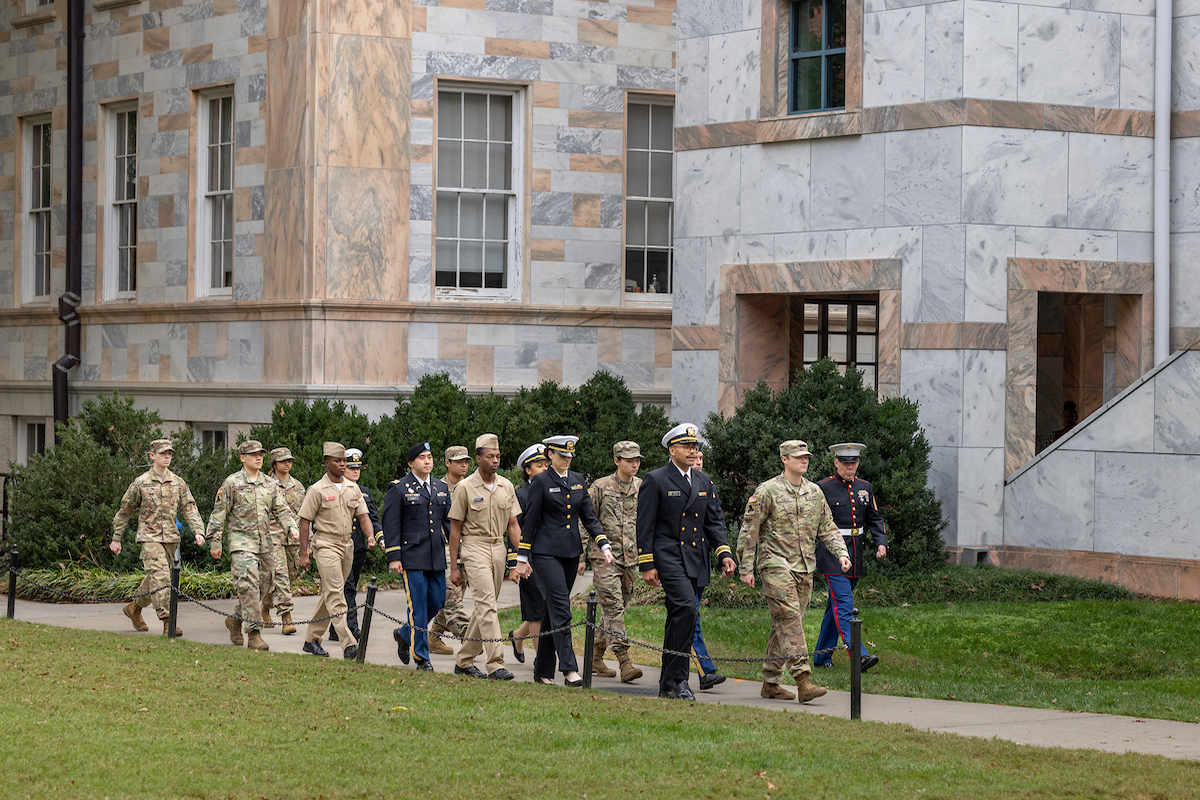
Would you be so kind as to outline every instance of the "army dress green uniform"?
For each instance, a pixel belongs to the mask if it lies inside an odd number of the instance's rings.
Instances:
[[[264,598],[263,605],[267,608],[275,607],[282,613],[290,614],[294,609],[294,605],[291,587],[299,573],[299,541],[293,539],[280,522],[272,518],[269,526],[272,548],[272,558],[274,565],[272,584]],[[272,475],[268,475],[269,479],[277,484],[289,508],[297,519],[305,491],[304,485],[293,476],[289,475],[286,483],[280,481]]]
[[[741,575],[751,575],[757,567],[772,619],[767,655],[769,659],[789,654],[808,654],[802,620],[810,602],[818,538],[837,558],[846,557],[846,549],[822,491],[815,483],[803,478],[801,485],[794,485],[782,474],[759,485],[748,501],[738,539],[738,562]],[[762,668],[764,684],[778,685],[785,665],[798,683],[811,673],[811,665],[805,655],[786,661],[766,660]]]
[[[624,618],[625,610],[631,598],[636,578],[639,574],[636,527],[638,495],[641,479],[635,475],[629,483],[622,483],[615,473],[598,479],[591,485],[589,492],[602,528],[611,546],[613,564],[607,564],[597,545],[592,543],[588,550],[593,569],[593,583],[601,609],[600,627],[613,633],[612,639],[603,631],[596,631],[594,651],[600,659],[609,645],[622,665],[628,660],[628,648]]]
[[[238,599],[233,615],[245,621],[247,628],[253,633],[263,629],[261,612],[262,600],[271,589],[275,567],[272,557],[272,537],[270,533],[270,521],[275,518],[289,538],[294,531],[298,536],[298,523],[286,500],[278,482],[262,471],[252,480],[244,469],[227,477],[217,494],[209,525],[209,542],[219,542],[223,529],[228,532],[233,577]],[[235,643],[234,624],[228,625]],[[242,448],[257,442],[245,442]]]
[[[160,591],[169,587],[171,567],[180,539],[175,520],[180,516],[194,534],[203,535],[205,528],[191,491],[184,480],[168,469],[162,477],[150,470],[135,478],[123,496],[120,507],[113,520],[112,541],[119,543],[130,518],[137,514],[137,541],[141,546],[141,555],[145,576],[134,593],[141,596],[132,601],[140,609],[152,604],[159,619],[166,621],[169,615],[170,591]]]

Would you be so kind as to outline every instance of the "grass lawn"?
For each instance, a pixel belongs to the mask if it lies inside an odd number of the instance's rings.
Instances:
[[[1046,603],[1012,602],[947,603],[862,609],[864,638],[870,651],[880,656],[881,664],[863,676],[863,692],[1121,714],[1195,722],[1200,721],[1200,640],[1191,634],[1200,628],[1200,605],[1142,600],[1082,600]],[[764,654],[771,622],[765,609],[704,608],[702,623],[710,654],[752,658]],[[627,629],[632,638],[661,645],[664,613],[659,606],[636,606],[627,612]],[[834,689],[849,690],[849,669],[845,652],[835,655],[835,669],[817,671],[816,682]],[[758,663],[717,665],[729,676],[762,680]],[[813,608],[805,619],[809,647],[814,647],[823,609]],[[635,661],[657,665],[661,658],[652,652],[634,648]]]
[[[134,640],[127,636],[1,620],[5,697],[0,703],[0,797],[366,798],[371,797],[643,797],[982,798],[1182,798],[1194,796],[1200,765],[1148,756],[1055,750],[916,731],[912,728],[734,707],[720,707],[517,684],[502,684],[384,667],[191,643]]]

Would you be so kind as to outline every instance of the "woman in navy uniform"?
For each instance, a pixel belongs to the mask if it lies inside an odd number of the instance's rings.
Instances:
[[[514,631],[510,630],[508,634],[516,659],[521,663],[525,662],[524,639],[531,638],[536,649],[542,619],[545,613],[545,599],[540,580],[535,572],[527,578],[516,577],[519,588],[522,625]],[[525,482],[515,493],[522,511],[528,507],[532,478],[549,468],[545,445],[535,444],[523,451],[518,459],[518,465],[523,471]],[[525,514],[521,513],[517,518],[518,524],[523,524]],[[512,561],[516,562],[516,553],[510,551]],[[510,569],[515,568],[516,563],[510,563]]]
[[[668,464],[647,474],[640,486],[637,521],[638,559],[643,578],[651,586],[663,586],[667,613],[664,634],[664,649],[684,653],[690,649],[697,615],[697,593],[709,583],[711,569],[710,550],[722,564],[722,574],[732,575],[736,567],[712,482],[706,475],[694,469],[699,441],[695,425],[685,423],[671,429],[661,440],[672,458]],[[660,697],[690,700],[695,698],[688,685],[689,657],[664,653],[660,678]]]
[[[530,481],[528,504],[524,510],[521,540],[518,551],[518,573],[525,579],[535,570],[541,581],[546,601],[541,630],[550,630],[569,625],[571,621],[570,595],[580,564],[583,548],[579,528],[581,524],[597,543],[608,563],[612,562],[611,548],[599,522],[582,476],[569,468],[579,436],[562,435],[544,439],[552,467],[536,476]],[[534,662],[534,683],[552,684],[556,658],[568,687],[581,687],[583,682],[578,670],[570,629],[553,634],[553,647],[539,646]]]
[[[877,558],[886,558],[887,540],[884,522],[878,510],[870,483],[856,476],[861,451],[866,447],[860,443],[838,443],[827,448],[835,454],[836,474],[818,482],[828,502],[834,523],[841,531],[852,565],[849,571],[843,572],[836,557],[819,541],[816,552],[817,570],[827,581],[829,595],[812,663],[814,667],[832,667],[832,650],[836,648],[839,635],[848,647],[850,640],[850,621],[853,615],[853,591],[862,572],[865,536],[869,532],[873,538]],[[860,642],[861,671],[865,671],[879,663],[879,657],[868,653],[864,644]]]
[[[398,654],[404,665],[409,663],[410,648],[415,656],[417,669],[433,671],[429,658],[427,626],[445,604],[446,568],[445,547],[450,527],[448,515],[451,504],[449,488],[443,481],[431,477],[433,459],[429,442],[422,442],[411,447],[406,455],[410,472],[390,483],[386,496],[383,515],[383,533],[386,557],[392,572],[403,575],[407,600],[408,622],[393,630]]]

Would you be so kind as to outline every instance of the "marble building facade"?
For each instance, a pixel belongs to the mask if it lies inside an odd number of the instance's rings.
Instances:
[[[781,388],[805,354],[807,325],[796,304],[829,297],[877,303],[876,385],[883,396],[902,394],[921,402],[920,419],[933,448],[931,482],[945,506],[951,547],[987,548],[993,561],[1046,564],[1031,554],[1049,548],[1126,554],[1167,561],[1139,573],[1195,568],[1195,546],[1168,535],[1127,542],[1055,535],[1059,527],[1083,512],[1083,495],[1030,479],[1006,489],[1058,429],[1062,401],[1076,399],[1083,418],[1120,404],[1153,365],[1153,123],[1154,5],[1140,0],[1038,0],[1034,2],[867,0],[792,2],[777,0],[701,0],[678,11],[677,182],[676,244],[681,288],[674,307],[673,416],[692,418],[733,409],[744,389],[761,379]],[[1200,331],[1196,234],[1200,220],[1200,69],[1200,4],[1175,3],[1171,223],[1171,350],[1182,348]],[[792,67],[821,49],[844,62],[831,108],[798,109],[800,85]],[[1195,425],[1171,428],[1172,443],[1157,451],[1139,441],[1145,468],[1166,473],[1175,468],[1157,456],[1190,451]],[[822,11],[844,19],[832,46],[810,24]],[[1142,589],[1163,584],[1128,568],[1120,580]],[[1100,439],[1088,445],[1096,452],[1132,452],[1124,443]],[[1095,466],[1088,483],[1099,494],[1117,491]],[[1061,463],[1061,443],[1039,456],[1047,466]],[[1200,596],[1200,586],[1178,579],[1171,585],[1189,596]],[[1022,491],[1040,514],[1015,514]],[[1111,510],[1127,490],[1090,504]]]
[[[391,412],[396,397],[429,373],[444,372],[471,391],[511,391],[549,379],[576,386],[600,369],[620,375],[642,402],[669,403],[672,350],[670,295],[628,292],[624,274],[626,137],[630,103],[672,104],[675,84],[674,0],[400,0],[87,0],[85,6],[83,357],[71,376],[71,403],[117,389],[160,411],[169,424],[223,428],[230,439],[246,424],[266,420],[276,399],[336,396],[374,415]],[[50,369],[64,347],[54,309],[65,282],[66,0],[0,0],[0,420],[0,461],[21,457],[50,413]],[[504,131],[490,128],[492,164],[504,163],[504,225],[508,246],[503,290],[435,286],[435,242],[446,186],[463,185],[438,174],[438,138],[450,135],[440,99],[450,92],[472,103],[492,92],[511,116]],[[131,241],[119,206],[128,196],[137,200]],[[135,153],[131,187],[124,190],[116,175]],[[37,188],[49,180],[44,213]],[[135,246],[133,284],[125,267]]]

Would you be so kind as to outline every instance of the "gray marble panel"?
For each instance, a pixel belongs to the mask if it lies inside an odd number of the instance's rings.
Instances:
[[[1200,63],[1200,15],[1173,19],[1172,72],[1172,111],[1178,111],[1200,109],[1200,71],[1195,66]]]
[[[438,357],[438,339],[420,338],[412,337],[411,332],[408,341],[408,360],[435,359]]]
[[[958,322],[963,320],[964,294],[965,228],[960,225],[931,225],[923,228],[922,257],[920,271],[920,299],[918,303],[916,317],[909,321],[926,322]]]
[[[958,450],[958,506],[957,545],[962,546],[1002,546],[1004,539],[1004,449],[963,447]]]
[[[1154,453],[1155,393],[1155,380],[1142,385],[1097,416],[1090,417],[1082,422],[1065,438],[1058,443],[1058,448],[1062,450],[1099,451],[1133,453]]]
[[[1093,534],[1096,498],[1095,454],[1090,453],[1057,451],[1037,463],[1004,488],[1004,545],[1015,546],[1092,551],[1094,547]]]
[[[967,127],[963,129],[963,216],[965,222],[998,225],[1064,226],[1067,218],[1068,150],[1067,133]]]
[[[709,309],[705,295],[705,279],[708,264],[707,247],[707,240],[703,238],[676,238],[674,244],[674,264],[673,325],[677,326],[710,324],[708,320]]]
[[[594,343],[563,343],[563,365],[562,384],[569,386],[579,386],[586,382],[597,371],[598,361],[598,345]]]
[[[809,229],[809,149],[807,141],[774,145],[756,145],[740,148],[741,160],[742,233],[784,232]]]
[[[621,265],[617,263],[585,263],[584,289],[620,290],[622,286],[621,279]]]
[[[1200,494],[1195,489],[1196,470],[1200,468],[1200,457],[1194,456],[1137,454],[1131,455],[1115,455],[1097,453],[1095,472],[1095,547],[1096,551],[1169,558],[1200,559],[1200,537],[1194,536],[1195,520],[1200,518]]]
[[[617,362],[606,362],[597,364],[597,371],[604,371],[610,374],[623,379],[628,387],[632,389],[639,389],[654,388],[654,368],[653,363]]]
[[[1005,443],[1005,411],[1006,351],[964,351],[963,358],[963,447],[1003,448]]]
[[[926,6],[924,99],[928,101],[963,97],[964,17],[964,2],[958,0],[954,2],[944,2]]]
[[[1020,227],[1015,229],[1015,258],[1031,258],[1101,260],[1115,260],[1117,256],[1118,237],[1115,232],[1064,228],[1030,228]]]
[[[1111,136],[1071,133],[1069,137],[1070,158],[1069,175],[1068,224],[1073,227],[1112,230],[1116,229],[1148,231],[1152,230],[1153,204],[1153,140],[1145,137]]]
[[[575,287],[582,284],[584,276],[584,265],[579,262],[563,262],[533,261],[530,267],[530,282],[532,286],[563,289]]]
[[[1015,253],[1015,229],[1009,227],[971,226],[965,226],[964,301],[964,320],[970,322],[1007,323],[1007,259]]]
[[[961,351],[949,350],[902,350],[901,355],[901,394],[919,403],[918,420],[932,446],[939,447],[958,447],[962,440],[963,402],[963,355]]]
[[[812,229],[876,228],[884,226],[885,150],[885,137],[881,134],[814,140],[811,145],[811,205],[810,216]]]
[[[748,120],[758,118],[761,44],[758,31],[744,31],[711,38],[709,42],[708,69],[708,122],[720,122]]]
[[[885,225],[912,225],[957,222],[961,218],[962,156],[962,133],[959,127],[885,133]]]
[[[1200,351],[1187,351],[1155,376],[1154,427],[1154,452],[1194,455],[1200,454],[1200,415],[1196,412],[1200,404]]]
[[[515,346],[515,327],[510,324],[468,323],[467,330],[467,344],[481,346]]]
[[[440,74],[523,81],[537,80],[541,79],[541,64],[539,60],[496,56],[461,54],[445,52],[430,52],[426,58],[426,72]]]
[[[596,344],[598,341],[598,336],[597,329],[593,327],[575,326],[557,326],[557,330],[556,341],[560,343],[585,343]]]
[[[573,220],[573,197],[570,193],[547,192],[535,192],[532,195],[531,211],[533,225],[570,226]]]
[[[680,40],[698,37],[706,37],[738,30],[742,27],[742,0],[695,0],[680,4],[676,12],[676,23]]]
[[[441,373],[447,373],[454,384],[459,386],[466,385],[466,359],[446,359],[430,358],[414,359],[410,358],[408,365],[408,383],[415,385],[423,376]]]
[[[1171,143],[1171,163],[1172,173],[1170,205],[1171,227],[1173,233],[1196,231],[1200,230],[1200,137],[1173,139]]]
[[[723,148],[680,152],[676,154],[676,167],[675,234],[680,237],[697,236],[711,236],[734,232],[740,229],[739,185],[740,181],[740,156],[737,148]]]
[[[1172,234],[1170,246],[1172,268],[1171,273],[1171,291],[1172,321],[1175,326],[1200,327],[1200,261],[1196,258],[1200,251],[1200,233]]]
[[[1019,97],[1021,101],[1109,107],[1118,106],[1120,99],[1120,64],[1121,22],[1119,16],[1066,9],[1024,8],[1021,13],[1018,35],[1019,49]]]
[[[963,87],[965,96],[987,99],[1016,100],[1018,75],[1018,19],[1020,7],[1016,4],[966,0],[964,26]]]
[[[822,231],[810,233],[783,233],[775,235],[774,260],[780,262],[795,261],[840,260],[846,258],[847,231]]]
[[[672,403],[670,411],[671,418],[677,420],[687,420],[703,425],[709,414],[717,412],[719,392],[718,375],[718,351],[677,351],[672,353]]]
[[[1118,253],[1117,260],[1125,262],[1133,262],[1150,263],[1153,259],[1153,233],[1143,232],[1118,231]]]
[[[529,369],[503,368],[498,367],[494,369],[493,380],[495,386],[516,387],[532,387],[539,384],[537,368]]]
[[[863,107],[874,107],[924,101],[925,17],[925,7],[918,7],[864,14],[863,29]]]
[[[686,127],[704,124],[708,121],[708,66],[709,40],[705,38],[682,39],[678,41],[677,58],[677,75],[675,121],[676,127]]]
[[[938,447],[931,447],[930,458],[930,467],[927,477],[928,485],[942,505],[942,516],[947,521],[947,525],[941,535],[946,543],[952,546],[958,544],[958,519],[959,487],[958,480],[960,447]]]
[[[1153,17],[1128,15],[1121,18],[1120,107],[1142,110],[1154,110],[1154,73],[1155,23]]]
[[[656,334],[654,329],[634,328],[627,328],[622,331],[622,357],[626,360],[643,360],[632,357],[634,353],[643,354],[649,351],[651,362],[654,354]]]

